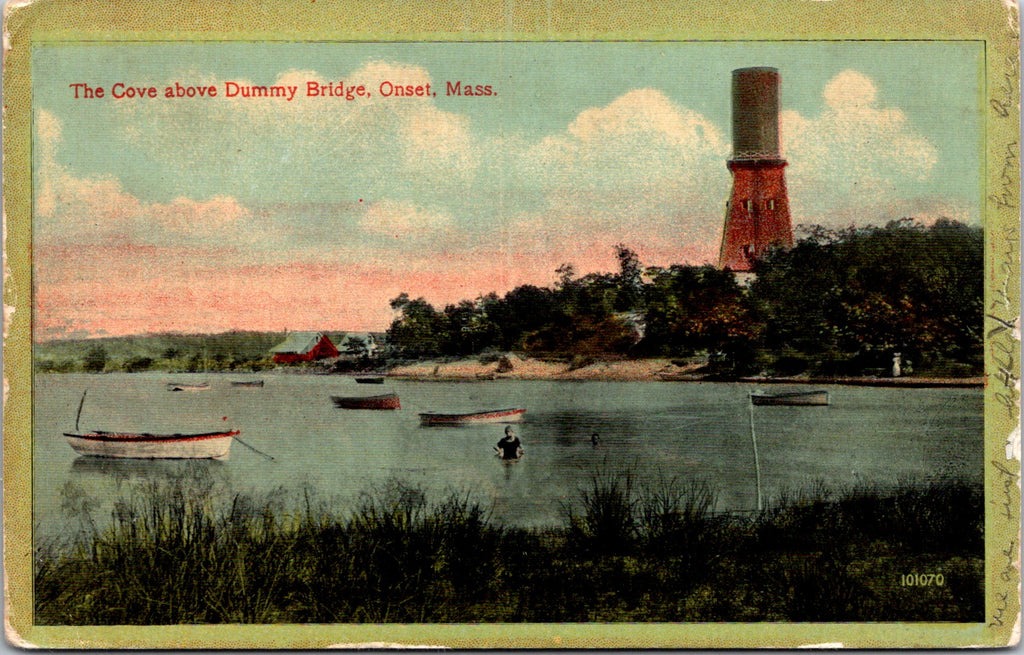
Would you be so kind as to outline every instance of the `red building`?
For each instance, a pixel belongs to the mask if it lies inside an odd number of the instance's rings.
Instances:
[[[273,356],[273,361],[279,363],[287,363],[309,361],[339,356],[339,351],[327,336],[317,332],[295,332],[289,334],[285,341],[271,349]]]
[[[779,133],[779,74],[775,68],[746,68],[733,71],[732,86],[733,117],[733,155],[727,165],[733,176],[733,190],[727,205],[719,263],[720,268],[741,272],[751,271],[755,261],[773,247],[790,247],[793,243],[791,222],[784,170],[787,163],[781,156]]]

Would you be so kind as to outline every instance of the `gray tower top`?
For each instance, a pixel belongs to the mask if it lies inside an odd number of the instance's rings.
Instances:
[[[732,72],[732,104],[733,160],[781,160],[779,133],[779,95],[780,77],[777,69],[769,67],[738,68]]]

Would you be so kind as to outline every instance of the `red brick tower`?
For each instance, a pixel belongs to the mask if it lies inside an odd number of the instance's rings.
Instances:
[[[755,260],[773,246],[792,247],[792,231],[784,169],[787,163],[781,156],[779,141],[779,74],[775,68],[760,67],[734,70],[732,80],[733,155],[727,165],[733,176],[733,189],[727,207],[718,267],[739,272],[751,271]]]

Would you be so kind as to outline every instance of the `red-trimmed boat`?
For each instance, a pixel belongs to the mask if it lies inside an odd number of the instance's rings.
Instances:
[[[504,409],[490,410],[470,413],[455,414],[431,412],[419,414],[421,424],[425,426],[455,426],[494,423],[515,423],[522,422],[526,410],[519,408],[508,408]]]
[[[379,395],[369,396],[349,397],[331,396],[331,399],[338,408],[347,409],[372,409],[376,410],[397,409],[401,409],[399,397],[396,393],[388,393]]]
[[[228,458],[232,441],[241,431],[233,430],[192,434],[161,434],[110,432],[97,430],[84,433],[63,433],[69,444],[79,454],[88,456],[139,459],[210,459],[223,460]]]

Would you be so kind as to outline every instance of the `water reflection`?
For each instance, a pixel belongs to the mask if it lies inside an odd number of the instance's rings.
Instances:
[[[72,478],[81,480],[97,476],[102,476],[117,482],[148,481],[163,481],[208,479],[212,481],[225,481],[228,475],[228,470],[223,461],[209,459],[195,460],[105,458],[81,456],[72,461],[69,470]]]

